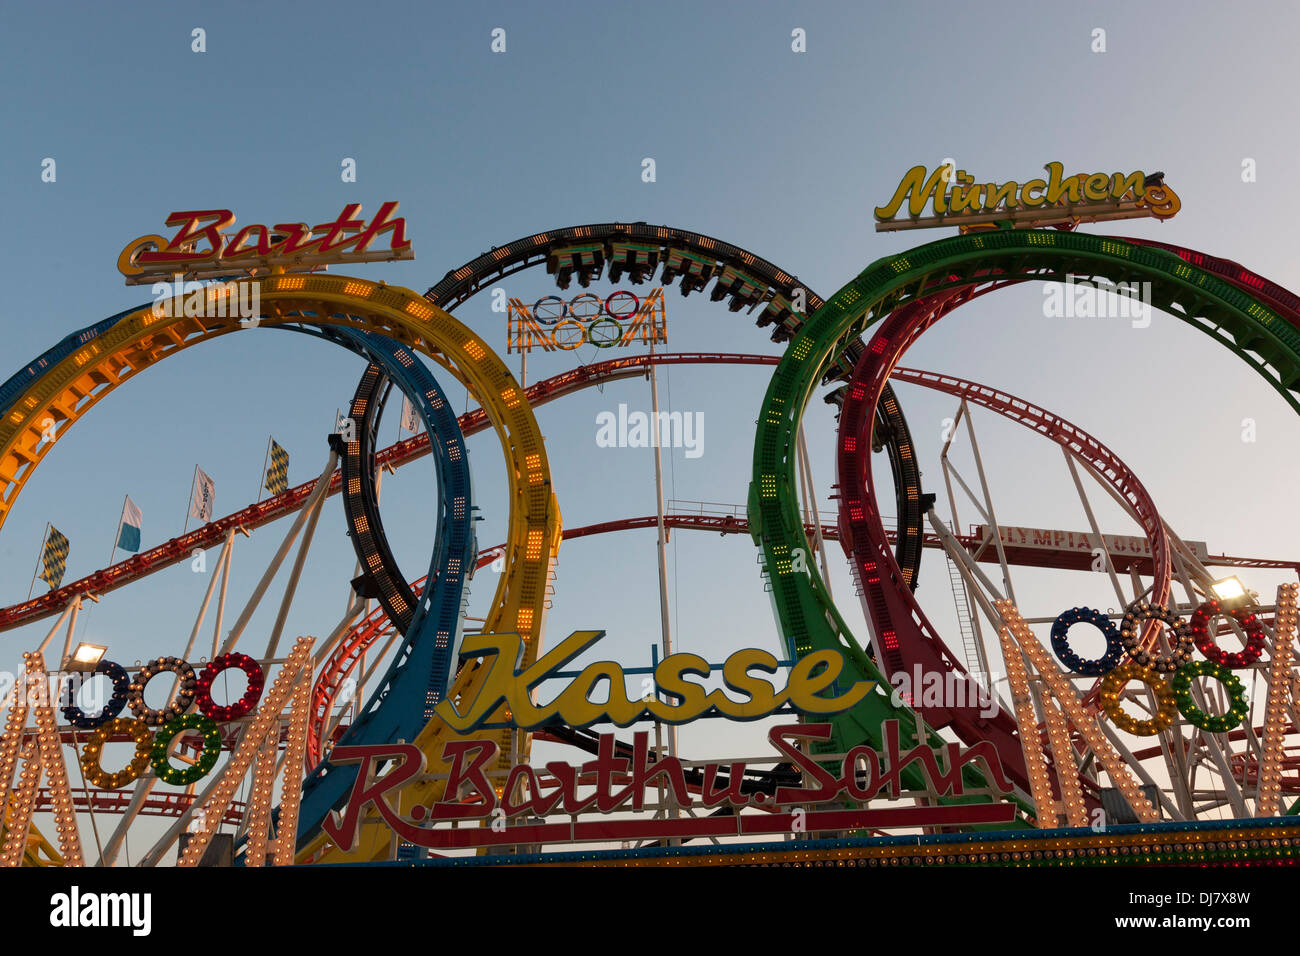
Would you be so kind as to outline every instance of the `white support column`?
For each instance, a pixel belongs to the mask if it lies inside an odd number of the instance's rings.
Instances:
[[[825,544],[823,537],[817,500],[816,486],[814,481],[803,427],[801,423],[797,436],[797,459],[801,493],[803,498],[804,510],[811,513],[813,528],[813,545],[817,552],[821,571],[821,576],[826,588],[828,596],[833,596]]]
[[[192,654],[197,639],[217,584],[217,569],[215,569],[211,576],[199,611],[184,652],[181,656],[182,660],[188,661]],[[224,564],[227,551],[231,548],[235,531],[231,530],[226,536],[217,568]]]
[[[664,500],[663,475],[659,425],[659,405],[656,368],[652,363],[648,372],[651,389],[652,411],[652,442],[653,448],[656,492],[657,536],[657,549],[661,626],[661,645],[664,658],[672,654],[672,646],[667,575],[666,548],[667,533],[664,521]],[[668,754],[675,757],[677,751],[677,737],[675,725],[668,725],[666,730]],[[649,352],[653,356],[653,340]]]
[[[998,555],[1004,578],[1004,584],[1009,599],[1013,602],[1017,600],[1014,591],[997,520],[991,497],[972,420],[964,398],[962,404],[964,410],[968,436],[970,440],[993,539]]]
[[[234,648],[270,584],[287,555],[303,526],[325,496],[337,462],[337,452],[331,451],[327,464],[320,476],[312,493],[303,506],[281,545],[245,606],[243,611],[220,648],[219,653],[228,653]]]
[[[1082,506],[1092,531],[1105,558],[1106,568],[1121,607],[1125,605],[1124,594],[1108,548],[1087,496],[1072,455],[1064,445],[1060,447],[1074,483]]]
[[[233,559],[233,535],[228,546],[221,558],[220,565],[221,585],[214,625],[212,644],[212,658],[218,656],[221,639],[221,634],[227,598],[231,563]],[[242,528],[238,529],[246,536],[250,536]]]
[[[78,595],[73,599],[67,627],[62,655],[59,660],[57,667],[61,669],[70,656],[72,649],[72,642],[78,617],[82,603],[82,596]]]

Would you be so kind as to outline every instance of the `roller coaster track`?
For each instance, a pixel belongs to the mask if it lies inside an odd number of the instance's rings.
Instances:
[[[789,339],[802,320],[776,289],[794,290],[799,281],[767,261],[719,240],[671,227],[611,223],[557,229],[496,248],[454,270],[426,293],[426,297],[450,311],[489,283],[533,265],[547,264],[559,279],[561,259],[570,267],[567,276],[572,278],[572,249],[599,241],[601,262],[610,269],[610,279],[617,282],[626,271],[632,281],[647,281],[661,262],[685,263],[686,252],[700,258],[714,257],[709,275],[721,274],[722,267],[714,253],[731,254],[737,264],[748,268],[774,292],[754,297],[727,293],[732,311],[763,304],[759,325],[780,324],[779,340]],[[309,495],[314,483],[305,483],[110,567],[24,602],[0,610],[0,632],[59,613],[75,595],[103,594],[188,558],[193,549],[217,546],[235,528],[254,529],[296,511]],[[577,368],[527,388],[529,401],[535,405],[550,399],[553,388],[566,392],[615,377],[600,377],[624,364],[640,375],[649,363],[732,362],[775,364],[776,356],[745,356],[732,353],[682,353],[624,358]],[[1300,297],[1231,261],[1193,250],[1149,240],[1126,238],[1123,242],[1162,249],[1233,282],[1279,310],[1294,315],[1300,308]],[[7,406],[17,391],[51,364],[95,338],[132,310],[127,310],[86,329],[71,334],[0,387],[0,407]],[[376,459],[380,465],[396,466],[428,453],[428,436],[419,435],[381,451]],[[473,420],[487,421],[483,411],[477,408],[460,420],[467,432]],[[692,259],[695,271],[683,288],[694,292],[701,264]],[[809,312],[819,309],[823,301],[808,289]],[[579,260],[593,266],[595,255],[579,252]],[[328,493],[337,494],[340,477],[336,474]],[[616,274],[615,247],[623,256]],[[1287,566],[1287,561],[1263,566]],[[905,572],[910,564],[899,561]]]
[[[636,283],[655,273],[662,255],[662,280],[666,285],[679,277],[683,296],[717,279],[711,298],[717,301],[729,297],[732,311],[765,303],[759,326],[779,322],[772,339],[783,342],[801,322],[804,311],[821,303],[783,271],[741,249],[698,234],[663,227],[608,225],[560,230],[501,247],[446,277],[444,290],[431,289],[425,298],[452,306],[471,293],[483,277],[526,268],[543,260],[562,289],[575,272],[584,286],[600,273],[608,253],[611,279],[617,280],[625,268]],[[140,367],[134,355],[114,366],[93,362],[103,333],[119,331],[121,315],[68,338],[4,386],[0,396],[11,401],[10,423],[21,424],[27,411],[18,408],[20,399],[37,412],[30,387],[51,362],[65,359],[76,347],[78,366],[91,362],[98,373],[68,391],[64,403],[38,409],[57,416],[43,419],[39,439],[28,434],[0,459],[0,524],[39,460],[71,421],[116,385],[113,373],[130,375]],[[382,593],[381,577],[399,592],[405,579],[396,572],[380,528],[374,527],[369,554],[364,553],[354,512],[365,511],[367,518],[379,516],[366,470],[357,507],[348,510],[359,558],[373,569],[366,582]],[[907,518],[911,533],[900,536],[900,560],[910,565],[914,581],[920,554],[920,515],[908,510],[917,497],[904,495],[900,479],[900,519]],[[358,397],[363,437],[375,433],[377,403]],[[899,410],[896,422],[882,422],[881,434],[891,443],[910,440]],[[304,280],[297,276],[262,283],[277,290],[303,288]],[[319,794],[321,775],[328,775],[328,768],[318,768],[318,775],[307,784]],[[176,344],[177,324],[167,323],[159,326]],[[422,644],[419,636],[405,638],[404,649],[409,652]],[[891,465],[914,461],[914,456],[891,454]],[[400,632],[410,627],[400,612],[392,615]],[[415,596],[409,592],[388,596],[399,604]],[[436,699],[432,676],[426,714]],[[919,473],[905,476],[913,488],[919,488]],[[363,295],[373,298],[375,291],[357,283]],[[316,817],[305,812],[303,833]],[[336,803],[343,793],[326,784]],[[558,547],[558,536],[550,535],[547,542]],[[320,323],[303,322],[304,330]],[[318,313],[307,310],[304,314],[313,319]],[[429,353],[438,362],[437,348]],[[390,670],[390,681],[400,676]],[[509,749],[502,746],[503,761]]]
[[[797,281],[738,248],[662,226],[608,224],[540,234],[485,254],[468,271],[456,270],[425,296],[433,301],[462,301],[489,275],[505,275],[543,260],[563,289],[574,275],[586,286],[608,262],[612,280],[627,271],[640,282],[662,261],[665,283],[680,276],[683,294],[702,289],[715,278],[714,300],[730,297],[732,311],[764,305],[759,324],[775,324],[774,341],[798,337],[779,363],[764,413],[771,413],[774,394],[794,394],[801,412],[816,380],[805,377],[809,352],[815,353],[816,375],[843,379],[863,355],[856,335],[894,307],[923,295],[963,289],[1000,274],[982,267],[995,258],[1009,281],[1089,274],[1088,265],[1109,277],[1159,276],[1157,305],[1209,332],[1264,374],[1292,406],[1300,409],[1300,367],[1295,329],[1272,325],[1282,290],[1250,290],[1234,299],[1180,253],[1182,271],[1161,264],[1152,248],[1131,254],[1113,248],[1124,240],[1034,232],[1026,242],[988,234],[934,243],[911,252],[916,256],[945,244],[974,243],[979,252],[920,258],[927,272],[901,256],[872,265],[858,280],[886,262],[894,271],[852,289],[855,300],[867,292],[880,292],[857,316],[868,321],[854,329],[851,317],[828,342],[822,327],[853,310],[845,289],[826,306],[809,294],[814,319],[808,323],[769,287],[761,289],[752,279],[768,268],[797,292]],[[0,524],[44,454],[78,417],[126,378],[183,347],[235,329],[182,319],[134,324],[142,315],[124,313],[70,336],[0,388],[0,403],[7,415],[0,424]],[[781,440],[789,437],[791,403],[761,419],[755,454],[755,486],[751,493],[752,534],[765,552],[774,585],[789,575],[765,545],[779,512],[792,494],[792,456],[779,460]],[[320,285],[336,277],[276,277],[263,282],[264,298],[308,303],[271,319],[343,325],[374,316],[332,311],[341,304],[355,309],[358,294],[371,306],[392,291],[350,279],[357,293]],[[426,318],[407,300],[404,314],[386,314],[366,328],[407,343],[443,362],[444,356],[407,317]],[[852,652],[854,643],[832,606],[821,623]],[[558,514],[550,497],[547,565],[559,540]],[[759,471],[765,429],[777,439],[768,473]],[[512,514],[508,558],[514,563],[520,547]],[[781,587],[777,617],[785,623],[790,588]],[[803,522],[783,521],[785,534],[804,536]],[[685,236],[716,253],[690,253]],[[763,505],[768,496],[782,499],[781,508]],[[730,255],[740,259],[748,272],[729,264]],[[792,355],[801,342],[811,343],[804,354]],[[498,425],[509,458],[512,448]],[[800,635],[786,630],[795,646]],[[775,494],[766,495],[768,476]]]
[[[75,596],[107,593],[189,559],[193,550],[219,546],[228,532],[239,529],[254,530],[288,516],[300,508],[314,486],[314,480],[289,489],[117,563],[24,602],[0,609],[0,632],[57,615]],[[777,365],[778,356],[731,353],[654,353],[611,360],[576,368],[536,383],[525,390],[533,408],[586,388],[644,374],[651,365],[710,364]],[[378,467],[398,468],[430,454],[429,435],[422,433],[379,450],[374,457]],[[1212,563],[1232,567],[1300,570],[1300,561],[1221,555]],[[484,410],[475,408],[457,418],[464,435],[476,434],[489,424]],[[933,374],[898,367],[890,378],[911,382],[910,376]],[[337,495],[341,489],[341,471],[334,472],[327,495]],[[1046,553],[1043,560],[1069,561],[1074,553],[1062,551],[1054,556]],[[924,547],[939,547],[936,536],[923,534]],[[747,530],[747,520],[741,517],[738,524]],[[1058,567],[1068,565],[1050,563],[1036,566]]]
[[[640,223],[598,223],[548,230],[495,247],[450,272],[424,294],[429,301],[451,311],[486,286],[531,267],[543,265],[560,289],[567,289],[575,277],[583,288],[606,272],[611,283],[626,277],[636,285],[656,277],[666,287],[676,282],[683,297],[704,289],[712,282],[710,301],[726,301],[730,312],[759,310],[756,326],[772,326],[771,341],[788,342],[824,301],[794,275],[740,247],[706,235],[675,227]],[[895,557],[912,589],[917,586],[924,528],[920,474],[908,426],[897,401],[878,405],[876,439],[888,454],[895,485],[899,533]],[[847,379],[861,345],[849,342],[838,374]]]
[[[878,639],[876,662],[891,679],[898,673],[952,673],[967,684],[969,696],[957,695],[955,699],[974,702],[981,699],[976,683],[927,619],[910,589],[898,582],[882,587],[882,579],[891,569],[881,560],[883,525],[873,521],[874,481],[866,449],[870,444],[871,416],[867,413],[878,392],[876,354],[868,349],[855,369],[842,407],[838,440],[838,477],[841,493],[839,519],[842,544],[858,581],[874,583],[859,590],[864,614],[872,623]],[[892,378],[935,389],[989,409],[1055,441],[1079,459],[1126,501],[1142,526],[1155,566],[1153,592],[1167,600],[1169,589],[1169,544],[1164,526],[1148,491],[1118,456],[1085,431],[1054,414],[1004,392],[950,376],[894,368]],[[956,708],[939,704],[920,708],[929,726],[937,730],[950,726],[967,744],[989,739],[998,751],[1004,768],[1023,785],[1028,783],[1015,717],[1000,708],[986,717],[978,706]],[[884,331],[896,317],[905,322],[906,307],[885,321]]]
[[[891,379],[923,386],[967,399],[1044,434],[1080,454],[1140,515],[1152,555],[1158,554],[1165,541],[1163,526],[1150,495],[1122,460],[1091,435],[1054,414],[1001,391],[949,376],[902,367],[893,369]],[[870,475],[864,449],[870,447],[871,435],[859,427],[865,392],[855,379],[837,395],[861,394],[862,399],[845,401],[841,412],[840,527],[822,526],[823,538],[859,542],[846,550],[860,580],[865,576],[864,562],[855,556],[869,553],[862,543],[867,530],[860,503],[875,498],[862,484]],[[388,627],[382,615],[376,612],[351,630],[321,671],[315,689],[308,752],[312,764],[321,754],[319,732],[338,692],[362,654]],[[957,711],[941,706],[920,708],[928,724],[936,730],[957,722],[960,737],[969,742],[993,733],[1006,766],[1015,767],[1022,761],[1013,718],[1000,712],[988,721],[978,716],[978,709]],[[888,676],[921,662],[923,672],[966,671],[926,620],[913,598],[909,612],[920,622],[925,639],[880,648]],[[747,532],[747,521],[738,515],[666,514],[666,527],[717,531],[722,534]],[[656,515],[605,522],[564,531],[565,539],[623,530],[658,527]],[[874,622],[876,634],[899,633],[879,601],[868,597],[888,593],[880,588],[861,591],[865,614]],[[1068,552],[1046,551],[1029,557],[1035,567],[1062,566]],[[959,542],[973,555],[981,543],[971,535],[957,535]],[[942,547],[937,536],[929,533],[922,540],[926,547]],[[496,552],[491,549],[479,553],[480,566],[490,561]],[[886,530],[887,543],[895,545],[899,534]],[[980,698],[973,692],[962,699],[974,702]],[[840,531],[846,529],[850,537],[841,538]],[[982,560],[996,560],[986,553]]]
[[[497,432],[508,462],[510,533],[503,574],[488,617],[494,628],[520,633],[525,642],[527,656],[535,654],[543,635],[546,587],[561,529],[544,444],[531,408],[501,360],[461,323],[408,290],[340,276],[294,275],[258,280],[263,324],[335,327],[375,333],[456,366],[474,391]],[[186,317],[181,307],[159,317],[151,305],[122,313],[67,338],[0,387],[5,416],[0,421],[0,521],[7,516],[22,489],[48,451],[93,406],[140,371],[188,347],[242,329],[238,318]],[[332,791],[346,794],[349,768],[318,777],[312,802],[333,803]],[[449,693],[455,696],[472,689],[478,671],[465,670]],[[301,834],[317,825],[304,801]]]
[[[778,323],[772,340],[785,341],[801,324],[807,307],[818,308],[821,300],[783,271],[740,248],[688,231],[637,223],[582,226],[542,233],[499,247],[452,272],[426,294],[426,299],[450,310],[487,282],[544,262],[560,288],[567,288],[574,274],[585,287],[609,265],[611,281],[617,281],[626,270],[635,284],[653,276],[661,264],[660,281],[667,285],[678,279],[683,296],[716,281],[710,297],[716,302],[728,297],[731,311],[766,304],[757,324]],[[905,420],[897,403],[891,403],[892,418],[881,412],[881,440],[890,446],[899,506],[899,561],[909,568],[909,579],[914,587],[918,577],[922,535],[920,481]],[[370,834],[371,849],[363,848],[350,859],[370,859],[370,853],[387,851],[382,833]],[[301,851],[299,859],[324,860],[318,840]],[[405,789],[398,800],[410,807],[413,793],[430,789],[421,784]],[[376,424],[367,417],[360,423],[363,430],[374,430]],[[509,763],[511,751],[502,745],[500,761]],[[375,415],[374,407],[368,407],[365,416]]]
[[[30,600],[0,609],[0,632],[57,615],[78,595],[104,594],[190,559],[193,550],[219,546],[229,532],[239,529],[253,530],[284,518],[301,508],[315,486],[315,480],[299,485],[159,545]],[[570,370],[529,386],[524,393],[533,408],[592,386],[642,375],[653,365],[710,364],[775,365],[778,357],[729,353],[658,353],[610,360]],[[376,467],[400,467],[430,454],[429,435],[424,432],[374,453]],[[458,423],[465,436],[476,433],[490,426],[485,410],[477,407],[458,417]],[[342,490],[342,470],[332,476],[327,495],[334,496]]]
[[[403,636],[389,667],[343,740],[411,739],[423,728],[446,689],[454,648],[458,642],[467,583],[475,553],[469,462],[464,438],[450,403],[429,370],[402,345],[376,335],[345,330],[318,330],[328,336],[338,336],[341,344],[360,346],[369,361],[349,411],[351,418],[361,423],[350,440],[335,438],[340,449],[344,511],[361,572],[353,587],[376,599]],[[435,461],[437,497],[434,512],[437,520],[428,574],[437,582],[417,598],[401,575],[387,543],[378,506],[374,452],[379,415],[370,413],[384,405],[391,383],[396,383],[420,415]],[[346,768],[333,783],[321,784],[328,768],[321,767],[303,783],[305,820],[318,822],[350,785],[354,768]]]
[[[772,581],[775,615],[795,657],[823,648],[842,648],[864,680],[883,677],[844,625],[816,571],[795,571],[793,549],[808,547],[798,515],[793,446],[802,413],[817,383],[841,378],[846,345],[874,326],[881,326],[865,348],[875,381],[885,379],[919,329],[927,327],[982,283],[1028,279],[1060,281],[1069,276],[1150,282],[1155,306],[1209,333],[1257,369],[1294,409],[1300,410],[1300,336],[1292,320],[1250,294],[1173,254],[1112,238],[1051,231],[996,232],[941,240],[871,264],[812,316],[782,357],[764,400],[755,437],[754,477],[749,500],[751,531]],[[879,720],[887,711],[875,697],[838,723],[836,748],[877,741]],[[892,591],[902,605],[902,579],[887,552],[863,583],[865,588]],[[909,618],[892,639],[922,641],[928,639]],[[872,501],[867,521],[879,523],[879,512]]]
[[[953,377],[893,367],[913,340],[958,302],[948,299],[945,306],[928,312],[917,302],[887,317],[856,367],[842,407],[838,443],[841,539],[859,582],[893,574],[883,527],[871,513],[875,497],[872,472],[865,449],[870,446],[873,418],[868,411],[877,403],[887,404],[892,398],[878,394],[884,377],[930,387],[986,407],[1047,436],[1066,448],[1115,490],[1141,524],[1153,559],[1153,601],[1167,603],[1170,575],[1168,538],[1151,496],[1118,456],[1077,426],[1008,393]],[[964,668],[931,626],[905,582],[906,568],[896,570],[904,578],[885,586],[863,587],[860,592],[864,613],[873,621],[874,633],[886,635],[882,654],[877,659],[890,675],[919,665],[923,673],[954,671],[969,681]],[[940,707],[922,709],[927,722],[936,729],[951,725],[965,742],[992,738],[1002,756],[1004,766],[1021,774],[1023,761],[1013,718],[1001,710],[986,722],[972,711]],[[1300,325],[1299,298],[1235,263],[1178,247],[1151,243],[1196,265],[1208,267],[1245,292],[1261,291],[1265,300],[1295,325]],[[875,344],[885,339],[899,343],[888,358]],[[970,295],[993,290],[991,285]]]
[[[589,285],[609,263],[611,282],[627,271],[634,282],[646,281],[662,263],[661,281],[667,286],[680,277],[681,295],[688,295],[716,280],[710,299],[728,299],[732,312],[765,304],[758,325],[776,324],[773,341],[785,341],[801,326],[806,308],[819,308],[820,300],[786,272],[738,247],[683,230],[643,224],[601,224],[539,233],[493,250],[449,273],[424,296],[441,307],[455,308],[488,281],[543,263],[563,290],[576,274],[581,286]],[[898,560],[908,568],[911,587],[917,585],[923,533],[919,470],[901,408],[894,402],[879,414],[881,439],[889,448],[898,500]],[[382,834],[371,834],[369,849],[361,848],[350,860],[363,860],[388,850]],[[300,850],[299,860],[329,861],[331,852],[322,857],[320,841]],[[401,792],[399,806],[412,807],[412,792],[430,789],[419,784]],[[416,803],[428,803],[433,795],[423,795]],[[846,355],[855,356],[855,346],[850,345]],[[502,761],[506,760],[507,748],[502,747]]]

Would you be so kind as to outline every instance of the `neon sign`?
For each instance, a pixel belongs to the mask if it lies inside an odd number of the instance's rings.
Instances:
[[[624,727],[646,716],[671,724],[690,722],[713,710],[732,719],[747,721],[766,717],[786,703],[805,714],[828,715],[851,709],[875,687],[874,681],[860,681],[829,698],[820,694],[834,687],[845,665],[841,653],[829,649],[811,653],[793,664],[785,689],[777,693],[768,681],[749,672],[777,673],[779,660],[767,651],[750,648],[735,652],[724,663],[720,672],[726,687],[746,697],[742,702],[733,700],[720,690],[710,691],[684,678],[687,674],[708,678],[712,666],[700,655],[682,653],[670,655],[658,663],[653,677],[659,691],[675,700],[660,700],[654,692],[637,699],[627,698],[623,667],[607,660],[587,666],[554,700],[539,707],[532,699],[532,689],[603,636],[605,631],[579,631],[571,635],[521,673],[515,665],[521,658],[524,643],[518,634],[467,634],[461,646],[461,658],[484,657],[488,673],[463,714],[448,697],[440,701],[434,712],[455,731],[464,735],[479,727],[503,704],[511,710],[512,725],[524,729],[539,727],[557,716],[566,724],[576,728],[607,720]],[[603,681],[609,684],[608,701],[594,703],[589,696]]]
[[[198,675],[191,665],[175,657],[160,657],[146,663],[132,680],[121,665],[107,660],[100,661],[94,673],[108,678],[113,688],[107,703],[97,713],[87,714],[76,702],[76,688],[69,682],[62,691],[62,714],[72,726],[93,731],[83,749],[80,761],[87,780],[103,789],[118,789],[132,782],[152,766],[161,781],[182,787],[196,782],[210,772],[223,748],[218,723],[240,719],[250,713],[261,698],[266,677],[260,663],[241,653],[226,653],[209,662]],[[214,702],[210,689],[215,678],[231,668],[244,671],[248,684],[242,697],[231,705],[221,705]],[[173,738],[186,731],[197,731],[204,741],[198,762],[179,769],[170,762],[169,749]],[[103,744],[124,735],[136,744],[135,756],[122,771],[106,772],[100,763]],[[144,702],[144,689],[154,677],[167,671],[176,674],[177,694],[164,708],[151,708]],[[135,719],[117,717],[128,705]],[[195,704],[200,713],[186,713]],[[156,732],[150,730],[150,725],[162,725]]]
[[[1249,608],[1226,609],[1217,600],[1208,599],[1195,609],[1190,624],[1171,611],[1139,600],[1126,609],[1119,628],[1100,610],[1078,607],[1065,611],[1055,619],[1051,629],[1051,644],[1058,659],[1070,670],[1086,676],[1103,676],[1099,694],[1103,712],[1116,726],[1135,736],[1154,736],[1171,726],[1179,713],[1190,723],[1207,732],[1222,733],[1237,727],[1249,713],[1242,682],[1230,671],[1250,666],[1261,658],[1264,647],[1264,627]],[[1207,677],[1220,681],[1231,703],[1221,715],[1209,715],[1195,705],[1190,688],[1196,677]],[[1106,653],[1099,659],[1085,660],[1070,647],[1068,630],[1078,623],[1088,624],[1100,630],[1106,642]],[[1135,719],[1121,708],[1121,698],[1127,684],[1136,679],[1146,685],[1156,698],[1157,710],[1151,719]],[[1231,615],[1245,631],[1249,640],[1241,652],[1229,653],[1218,646],[1210,622],[1219,615]],[[1169,652],[1156,655],[1140,644],[1140,629],[1145,620],[1157,620],[1168,627]],[[1202,653],[1207,660],[1192,661],[1193,646]],[[1129,660],[1120,663],[1127,652]],[[1162,675],[1173,675],[1167,682]]]
[[[1182,206],[1176,193],[1163,183],[1163,173],[1096,173],[1065,176],[1063,164],[1052,161],[1046,165],[1047,177],[1018,182],[977,184],[972,176],[950,162],[935,168],[928,176],[925,166],[915,166],[905,174],[888,203],[874,209],[877,232],[957,224],[964,232],[972,228],[993,228],[1009,223],[1013,228],[1102,221],[1150,216],[1162,220],[1173,217]],[[908,218],[896,220],[906,201]],[[928,203],[934,215],[921,218]]]
[[[361,203],[349,203],[334,221],[311,227],[304,223],[256,224],[245,226],[228,239],[225,232],[236,220],[230,209],[175,211],[166,220],[167,227],[180,227],[169,241],[158,235],[141,236],[127,244],[117,260],[127,285],[146,284],[178,273],[188,278],[207,278],[272,271],[308,271],[329,263],[357,263],[414,259],[411,243],[405,238],[405,218],[393,217],[400,203],[386,201],[369,223],[359,216]],[[370,251],[370,245],[383,234],[389,234],[389,248]]]
[[[542,297],[530,308],[516,298],[508,299],[507,332],[507,352],[531,352],[534,347],[547,351],[575,349],[585,343],[601,348],[622,347],[635,343],[663,343],[667,341],[665,305],[662,288],[656,288],[643,298],[627,290],[618,290],[603,299],[593,293],[582,293],[567,301],[555,295]]]
[[[698,804],[687,783],[687,770],[677,756],[653,756],[647,731],[634,734],[631,756],[616,755],[614,734],[601,734],[595,759],[578,766],[557,761],[547,762],[545,778],[529,764],[515,765],[499,792],[487,775],[500,754],[495,740],[455,740],[445,743],[441,758],[452,765],[445,793],[462,795],[462,799],[413,806],[407,819],[385,797],[426,771],[423,751],[409,743],[335,747],[330,762],[362,764],[344,810],[322,824],[327,833],[344,852],[354,849],[365,812],[370,805],[402,841],[437,849],[583,840],[685,838],[783,833],[801,826],[809,831],[972,823],[1010,823],[1016,806],[1005,802],[952,806],[778,811],[797,804],[826,804],[842,799],[863,803],[878,795],[900,796],[900,772],[914,762],[937,795],[963,796],[962,768],[973,761],[982,765],[988,784],[1001,795],[1013,791],[992,744],[985,740],[968,749],[949,742],[943,771],[935,750],[922,744],[903,752],[897,720],[882,722],[884,752],[860,745],[844,754],[835,773],[808,755],[795,741],[829,740],[832,730],[828,723],[774,726],[767,735],[774,749],[800,773],[804,787],[777,787],[773,792],[743,787],[745,763],[706,763],[701,770]],[[572,815],[592,810],[602,813],[643,810],[645,792],[662,783],[681,807],[764,808],[770,813],[675,819],[549,822],[437,829],[426,824],[518,816]],[[391,760],[398,764],[376,781],[376,768]]]

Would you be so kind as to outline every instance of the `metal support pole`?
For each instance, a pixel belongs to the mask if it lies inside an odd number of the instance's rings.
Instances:
[[[993,505],[971,416],[963,398],[967,430],[972,449],[994,542],[1004,576],[1004,584],[1009,599],[1018,604],[1014,591],[997,520]]]
[[[126,502],[129,498],[129,495],[124,497],[124,502],[122,515],[119,519],[119,523],[115,531],[113,539],[113,547],[110,553],[110,558],[106,568],[112,566],[116,551],[121,529],[125,515],[125,508]]]
[[[1122,742],[1109,722],[1105,721],[1098,721],[1097,725],[1131,771],[1145,784],[1155,788],[1158,803],[1172,819],[1179,820],[1184,819],[1177,807],[1170,803],[1168,799],[1150,775],[1133,754]]]
[[[72,649],[72,642],[75,629],[82,603],[82,596],[78,595],[73,599],[71,613],[68,623],[62,655],[58,666],[60,670],[68,659]]]
[[[212,659],[218,656],[221,637],[221,633],[227,599],[230,569],[233,557],[233,534],[219,561],[219,570],[221,578],[220,592],[214,625],[212,645]],[[218,571],[214,571],[214,577]]]
[[[198,466],[196,462],[191,488],[187,496],[186,513],[183,525],[182,536],[188,531],[188,521],[191,515],[190,513],[194,498],[194,491],[197,486],[198,472]]]
[[[659,405],[656,368],[652,363],[648,371],[651,388],[652,414],[652,441],[654,456],[656,495],[657,533],[657,549],[660,601],[662,654],[666,657],[672,654],[667,574],[666,543],[667,534],[664,519],[664,497],[662,460],[659,425]],[[677,751],[676,725],[667,725],[667,747],[670,756],[675,756]],[[653,355],[653,341],[649,351]]]
[[[1125,604],[1124,594],[1108,548],[1092,509],[1073,458],[1068,449],[1062,446],[1062,452],[1075,485],[1081,503],[1091,529],[1105,558],[1107,572],[1121,606]]]
[[[265,488],[267,469],[269,461],[269,453],[273,436],[269,435],[264,455],[264,464],[259,474],[259,482],[255,499],[254,504],[260,503],[262,492]]]
[[[50,527],[50,523],[46,522],[37,559],[29,589],[27,600],[31,600],[31,595],[34,590],[34,584],[42,567],[44,554]]]
[[[274,657],[301,574],[322,511],[325,498],[322,494],[312,505],[300,545],[294,562],[277,617],[274,623],[265,654],[268,659]]]
[[[67,604],[60,616],[36,650],[37,653],[44,654],[55,633],[61,629],[68,616],[72,612],[73,606],[79,598],[77,598]]]
[[[818,555],[822,576],[828,595],[833,597],[831,586],[825,543],[822,533],[815,486],[808,454],[804,430],[801,423],[797,437],[797,456],[799,471],[800,486],[805,511],[810,510],[814,529],[813,543]]]
[[[234,648],[283,561],[287,555],[303,525],[318,506],[327,491],[338,457],[336,452],[331,451],[326,467],[321,474],[312,493],[306,502],[238,619],[220,649],[219,653],[227,653]]]
[[[208,585],[192,631],[181,659],[188,661],[191,655],[217,583],[217,575],[214,570]],[[230,547],[235,532],[231,530],[226,536],[219,564],[224,562],[226,550]]]

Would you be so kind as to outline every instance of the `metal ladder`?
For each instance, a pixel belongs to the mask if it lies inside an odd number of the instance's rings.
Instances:
[[[967,669],[974,678],[982,683],[986,676],[982,672],[976,634],[970,612],[969,599],[965,581],[949,554],[945,550],[944,554],[950,580]]]

